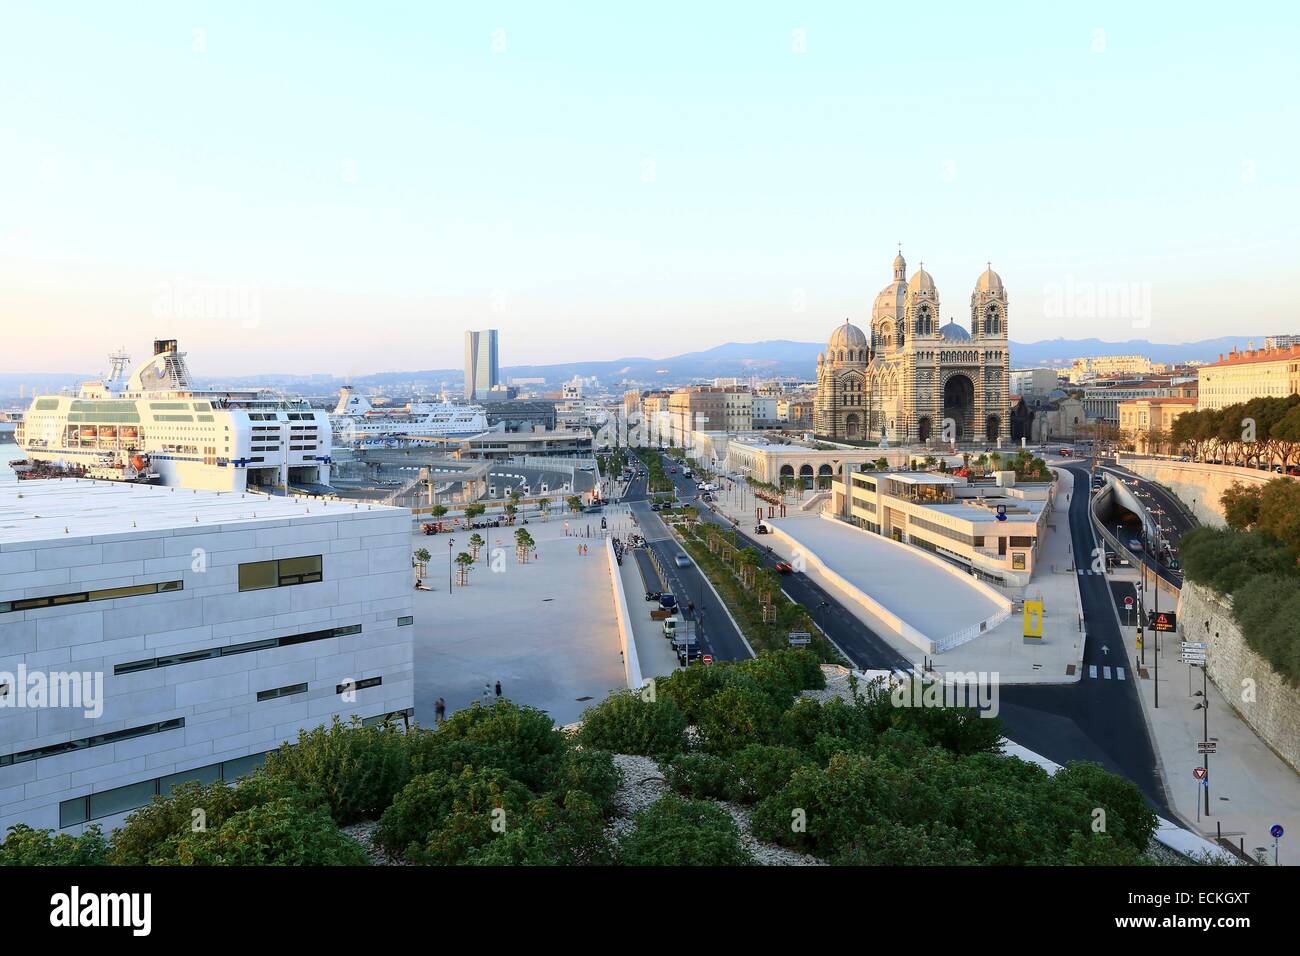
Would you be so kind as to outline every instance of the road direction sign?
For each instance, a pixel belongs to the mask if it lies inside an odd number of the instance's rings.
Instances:
[[[1205,754],[1213,754],[1217,752],[1217,741],[1198,741],[1198,753]]]
[[[792,646],[806,645],[810,644],[811,638],[811,633],[802,631],[791,631],[788,636],[788,643]]]
[[[1208,644],[1204,642],[1197,642],[1184,641],[1180,642],[1183,649],[1193,649],[1204,650],[1208,649]]]
[[[1196,780],[1203,781],[1208,779],[1208,770],[1203,767],[1195,767],[1193,770],[1193,775]]]

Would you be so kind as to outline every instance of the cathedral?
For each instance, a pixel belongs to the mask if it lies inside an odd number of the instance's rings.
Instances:
[[[826,353],[818,354],[814,428],[817,437],[854,441],[883,441],[894,444],[992,443],[1009,438],[1007,295],[1000,278],[990,267],[978,278],[972,295],[969,330],[953,321],[941,325],[939,296],[932,277],[922,267],[908,281],[902,252],[893,262],[893,279],[876,297],[871,311],[870,336],[847,320],[831,334]]]

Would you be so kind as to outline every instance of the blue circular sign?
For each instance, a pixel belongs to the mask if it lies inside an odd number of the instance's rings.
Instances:
[[[1270,834],[1275,838],[1281,838],[1284,834],[1284,828],[1279,824],[1274,824],[1270,829]]]

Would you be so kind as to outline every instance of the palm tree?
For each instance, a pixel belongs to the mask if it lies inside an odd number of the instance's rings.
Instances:
[[[504,513],[509,524],[513,524],[518,510],[516,505],[512,502],[508,502],[504,507]]]
[[[467,585],[468,574],[471,569],[475,559],[469,554],[465,552],[461,552],[456,556],[455,561],[457,567],[459,582],[462,586]]]
[[[476,532],[469,537],[469,544],[471,548],[472,557],[477,560],[480,551],[485,543],[483,537]]]
[[[486,511],[486,506],[479,502],[475,502],[465,506],[464,513],[467,521],[471,521],[483,515]]]
[[[579,512],[582,507],[582,500],[580,496],[575,494],[567,497],[566,502],[571,511],[575,513]]]

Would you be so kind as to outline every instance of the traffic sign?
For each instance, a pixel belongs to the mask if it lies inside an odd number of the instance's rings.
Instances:
[[[1193,770],[1193,775],[1196,780],[1200,781],[1204,781],[1208,779],[1208,770],[1203,767],[1195,767]]]
[[[1191,650],[1199,650],[1203,651],[1208,649],[1208,644],[1204,642],[1197,642],[1181,641],[1181,646],[1184,651]]]
[[[1176,614],[1172,612],[1159,612],[1151,611],[1148,615],[1148,621],[1151,629],[1160,632],[1171,632],[1176,630]]]
[[[1278,824],[1274,824],[1270,829],[1270,835],[1276,839],[1283,837],[1285,831],[1282,825]]]
[[[1124,604],[1127,609],[1131,610],[1135,604],[1133,596],[1126,596],[1124,599]]]
[[[788,643],[792,646],[807,645],[811,643],[811,632],[793,631],[788,634]]]
[[[708,665],[712,664],[713,660],[712,655],[705,654],[702,658],[703,664]]]
[[[1213,754],[1217,752],[1217,741],[1198,741],[1198,753],[1205,754]]]

